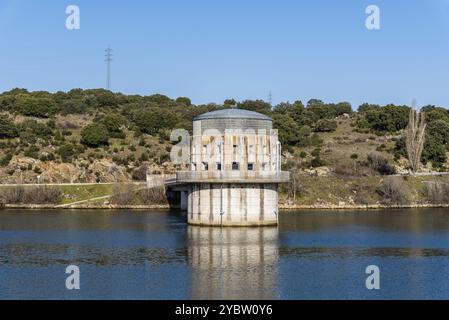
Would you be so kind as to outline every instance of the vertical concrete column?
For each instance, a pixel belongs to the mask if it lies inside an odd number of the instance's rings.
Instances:
[[[180,194],[180,209],[183,211],[187,211],[188,207],[188,192],[186,191],[181,191]]]

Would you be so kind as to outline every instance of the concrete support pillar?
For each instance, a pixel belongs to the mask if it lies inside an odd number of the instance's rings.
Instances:
[[[220,184],[200,183],[194,185],[188,197],[188,224],[199,225],[228,226],[250,226],[277,225],[278,221],[277,210],[277,184],[259,184],[255,183],[249,184],[238,183],[228,184]],[[223,211],[223,215],[219,214]]]
[[[188,192],[186,191],[181,191],[180,194],[180,209],[183,211],[187,211],[188,209]]]

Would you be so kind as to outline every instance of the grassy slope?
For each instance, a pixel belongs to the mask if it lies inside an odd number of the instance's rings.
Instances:
[[[94,185],[72,186],[61,186],[60,188],[63,194],[61,203],[64,204],[80,201],[87,200],[93,198],[105,196],[112,194],[113,184],[102,184],[100,185]]]
[[[62,191],[62,195],[60,204],[66,204],[86,200],[93,198],[105,196],[112,194],[113,186],[112,184],[96,184],[94,185],[66,185],[57,187]],[[11,186],[6,186],[2,185],[4,186],[0,186],[0,193],[4,193],[7,188],[15,188]]]
[[[300,178],[300,182],[306,191],[295,199],[287,199],[285,194],[281,195],[281,202],[303,205],[327,204],[336,205],[341,203],[352,204],[357,195],[361,195],[370,204],[377,204],[381,199],[378,190],[384,177],[378,175],[358,176],[314,176],[303,174]],[[355,153],[359,155],[358,161],[365,161],[368,154],[375,151],[380,145],[385,145],[385,150],[381,153],[392,162],[393,155],[388,151],[394,148],[392,137],[379,136],[354,132],[351,126],[351,119],[338,119],[338,127],[336,131],[331,133],[319,133],[323,141],[322,150],[322,158],[331,169],[338,164],[352,168],[354,163],[350,156]],[[113,184],[106,185],[60,186],[63,196],[60,204],[65,204],[108,195],[112,194]],[[125,148],[121,153],[122,157],[133,153],[137,159],[144,150],[151,151],[161,148],[154,137],[145,136],[151,147],[144,148],[137,145],[139,139],[135,138],[127,131],[126,145],[112,138],[109,150]],[[405,182],[410,189],[414,203],[424,203],[425,181],[431,181],[445,178],[433,177],[409,177]],[[315,147],[296,149],[294,159],[299,160],[298,153],[304,150],[309,154],[307,161],[311,159],[310,154]],[[74,129],[72,138],[79,138],[79,129]],[[134,144],[138,150],[132,152],[129,148],[129,144]],[[83,120],[71,117],[69,121],[77,123]],[[5,186],[0,186],[0,192],[4,191]],[[95,203],[103,203],[103,199]],[[102,149],[96,152],[104,152]],[[86,154],[93,151],[89,150]],[[141,199],[136,200],[140,203]]]

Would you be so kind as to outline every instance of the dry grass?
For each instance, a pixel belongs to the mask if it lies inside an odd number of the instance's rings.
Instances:
[[[21,186],[14,186],[5,190],[3,195],[5,203],[10,204],[56,204],[60,203],[61,198],[62,194],[60,189],[56,187],[50,186],[29,186],[25,187]]]

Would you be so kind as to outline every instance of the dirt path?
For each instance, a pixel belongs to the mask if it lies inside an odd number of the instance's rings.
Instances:
[[[78,201],[70,203],[59,205],[55,206],[55,208],[62,208],[69,207],[75,205],[77,205],[85,203],[92,201],[107,199],[113,196],[111,195],[106,195],[108,196],[104,196],[87,199],[86,200]]]

